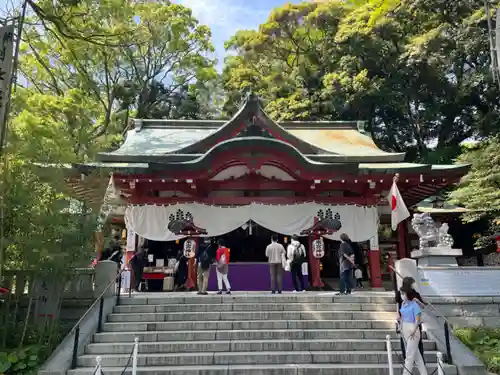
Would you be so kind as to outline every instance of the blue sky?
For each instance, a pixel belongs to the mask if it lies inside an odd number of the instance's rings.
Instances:
[[[212,31],[212,37],[220,67],[222,64],[225,53],[224,46],[224,42],[230,38],[238,29],[253,29],[257,28],[259,24],[265,22],[269,14],[273,8],[281,6],[289,2],[294,3],[301,2],[297,0],[199,0],[172,0],[192,9],[194,15],[201,23],[209,26]]]
[[[296,3],[301,0],[173,0],[173,1],[184,5],[192,9],[194,15],[201,23],[209,26],[212,31],[213,42],[216,48],[216,54],[219,61],[219,66],[221,66],[225,55],[224,42],[230,38],[238,29],[255,29],[260,24],[264,22],[273,8],[281,6],[288,2]],[[0,17],[4,15],[7,9],[11,10],[20,4],[21,0],[0,0]]]

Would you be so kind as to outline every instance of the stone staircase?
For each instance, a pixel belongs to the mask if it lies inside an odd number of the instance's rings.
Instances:
[[[251,293],[243,294],[198,296],[194,294],[152,294],[123,297],[120,303],[108,317],[102,333],[97,334],[78,359],[78,369],[68,371],[69,375],[93,375],[96,357],[101,355],[104,375],[120,375],[128,362],[135,338],[139,337],[138,375],[174,374],[179,375],[255,375],[259,374],[300,375],[343,374],[356,375],[388,375],[388,370],[385,338],[387,334],[393,338],[395,373],[399,374],[402,370],[399,340],[394,332],[395,308],[392,295],[385,293],[361,293],[349,296],[336,296],[332,293],[309,293],[276,295]],[[425,358],[431,374],[436,368],[436,347],[433,342],[425,341]],[[455,366],[444,365],[445,375],[457,375]]]

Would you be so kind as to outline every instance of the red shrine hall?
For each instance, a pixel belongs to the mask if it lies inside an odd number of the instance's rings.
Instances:
[[[400,175],[398,185],[406,205],[410,207],[459,180],[467,171],[468,166],[415,164],[404,162],[405,154],[385,152],[378,148],[360,121],[325,122],[321,121],[293,121],[276,123],[266,115],[258,98],[250,93],[238,112],[229,121],[134,119],[122,146],[114,151],[99,153],[96,163],[73,165],[75,184],[84,185],[90,183],[94,171],[109,172],[111,179],[108,189],[125,207],[123,214],[127,230],[142,240],[147,240],[155,258],[172,258],[185,244],[191,257],[204,238],[222,239],[231,250],[230,279],[233,290],[268,290],[270,283],[265,249],[272,233],[277,233],[285,248],[293,234],[299,235],[308,252],[305,267],[311,288],[323,288],[322,278],[338,277],[337,252],[340,234],[344,233],[367,249],[367,260],[370,285],[375,288],[382,287],[379,235],[380,215],[388,208],[387,195],[396,174]],[[398,258],[408,255],[406,226],[400,225],[398,232]],[[187,287],[196,287],[195,258],[190,258]],[[216,277],[210,277],[209,290],[216,290]],[[292,289],[285,273],[285,289]]]

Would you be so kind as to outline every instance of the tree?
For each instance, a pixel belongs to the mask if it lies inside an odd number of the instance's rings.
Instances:
[[[480,218],[484,217],[489,220],[490,226],[488,235],[500,232],[500,154],[498,150],[500,149],[500,136],[496,136],[478,143],[465,146],[463,152],[458,159],[459,162],[471,164],[471,170],[462,180],[458,188],[451,193],[450,198],[453,203],[460,205],[470,210],[469,212],[463,215],[463,219],[468,222],[476,221]],[[486,237],[482,237],[479,241],[478,245],[482,247],[488,243]]]
[[[307,118],[321,120],[368,120],[368,128],[380,146],[389,151],[406,152],[409,161],[449,162],[460,153],[460,143],[468,137],[494,134],[499,131],[499,92],[490,73],[487,31],[482,4],[472,1],[444,2],[437,0],[398,1],[383,1],[373,0],[343,4],[339,2],[322,2],[291,4],[275,9],[258,31],[239,31],[225,46],[237,54],[227,59],[223,75],[224,85],[228,93],[224,109],[231,114],[240,98],[240,92],[250,87],[263,97],[269,114],[278,120]],[[370,22],[374,13],[381,12],[374,22]]]
[[[38,136],[49,135],[52,131],[63,132],[61,139],[71,144],[72,159],[81,160],[98,149],[113,143],[127,129],[129,113],[142,117],[169,118],[175,116],[178,107],[184,105],[186,86],[194,94],[216,79],[215,60],[208,57],[213,50],[210,40],[210,30],[205,26],[200,26],[188,8],[168,2],[127,2],[108,0],[97,3],[89,1],[82,1],[70,7],[65,3],[51,10],[64,13],[72,30],[103,30],[98,43],[68,37],[56,27],[46,24],[44,19],[36,18],[30,22],[24,33],[25,42],[22,46],[20,68],[27,85],[18,95],[19,111],[13,129],[22,128],[29,124],[39,128]],[[41,7],[51,8],[51,1],[36,3]]]

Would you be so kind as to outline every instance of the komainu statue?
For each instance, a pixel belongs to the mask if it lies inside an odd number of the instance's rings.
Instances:
[[[420,214],[414,214],[411,223],[413,228],[419,237],[419,249],[422,250],[425,248],[434,247],[443,247],[450,248],[453,244],[453,238],[448,232],[449,228],[448,224],[444,223],[438,228],[436,224],[429,213],[424,213]]]

